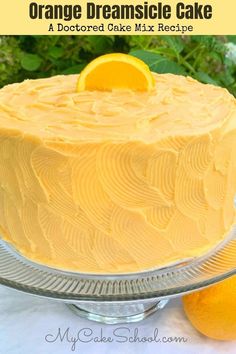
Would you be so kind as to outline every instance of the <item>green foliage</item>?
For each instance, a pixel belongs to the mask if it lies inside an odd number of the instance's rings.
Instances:
[[[16,81],[18,81],[18,75],[21,70],[20,58],[21,52],[20,48],[19,47],[18,42],[15,38],[11,37],[0,37],[0,86],[4,86],[6,84]]]
[[[154,72],[189,75],[203,82],[225,87],[236,96],[236,36],[1,36],[0,41],[0,86],[14,82],[18,82],[28,78],[46,77],[58,74],[70,74],[79,73],[89,61],[102,54],[113,52],[120,52],[129,53],[144,60]],[[230,56],[228,46],[230,46]]]
[[[172,36],[152,37],[147,38],[143,37],[139,42],[138,38],[131,38],[131,45],[139,50],[131,50],[130,54],[138,57],[145,61],[155,72],[166,72],[178,74],[188,75],[204,83],[225,87],[236,96],[236,36],[180,36],[176,37]],[[230,42],[232,55],[229,58],[227,46]],[[139,44],[141,42],[141,51]],[[163,63],[160,59],[163,58]]]

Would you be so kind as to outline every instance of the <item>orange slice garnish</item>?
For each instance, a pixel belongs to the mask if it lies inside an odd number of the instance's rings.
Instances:
[[[141,60],[130,55],[118,53],[114,53],[101,56],[90,62],[80,74],[77,85],[77,91],[82,91],[87,90],[92,91],[94,90],[107,91],[123,89],[130,89],[136,91],[148,91],[154,88],[155,82],[152,74],[148,66]]]

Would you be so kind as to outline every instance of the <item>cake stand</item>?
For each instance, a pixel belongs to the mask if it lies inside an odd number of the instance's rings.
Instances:
[[[33,295],[64,302],[77,314],[88,319],[109,324],[135,322],[141,320],[165,306],[170,299],[210,285],[226,278],[236,273],[236,227],[234,227],[225,241],[213,251],[203,257],[187,261],[177,265],[145,272],[115,275],[106,275],[75,273],[54,269],[31,262],[23,257],[4,241],[0,240],[0,283],[8,287]]]

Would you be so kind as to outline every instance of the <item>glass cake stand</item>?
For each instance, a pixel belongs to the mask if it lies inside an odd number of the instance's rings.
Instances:
[[[145,272],[115,275],[96,275],[70,272],[54,269],[31,262],[20,255],[7,243],[0,239],[0,284],[33,295],[64,302],[77,314],[88,319],[109,324],[135,322],[141,320],[165,306],[170,299],[210,285],[226,278],[236,273],[236,225],[226,240],[210,253],[203,257],[165,268]]]

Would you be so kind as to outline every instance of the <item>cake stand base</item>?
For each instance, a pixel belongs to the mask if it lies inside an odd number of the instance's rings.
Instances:
[[[167,304],[169,300],[164,299],[157,301],[158,300],[143,303],[141,302],[136,303],[132,302],[124,303],[126,302],[118,303],[83,303],[79,306],[74,304],[66,304],[76,315],[94,321],[106,324],[110,324],[129,323],[136,322],[140,321],[161,309]]]

